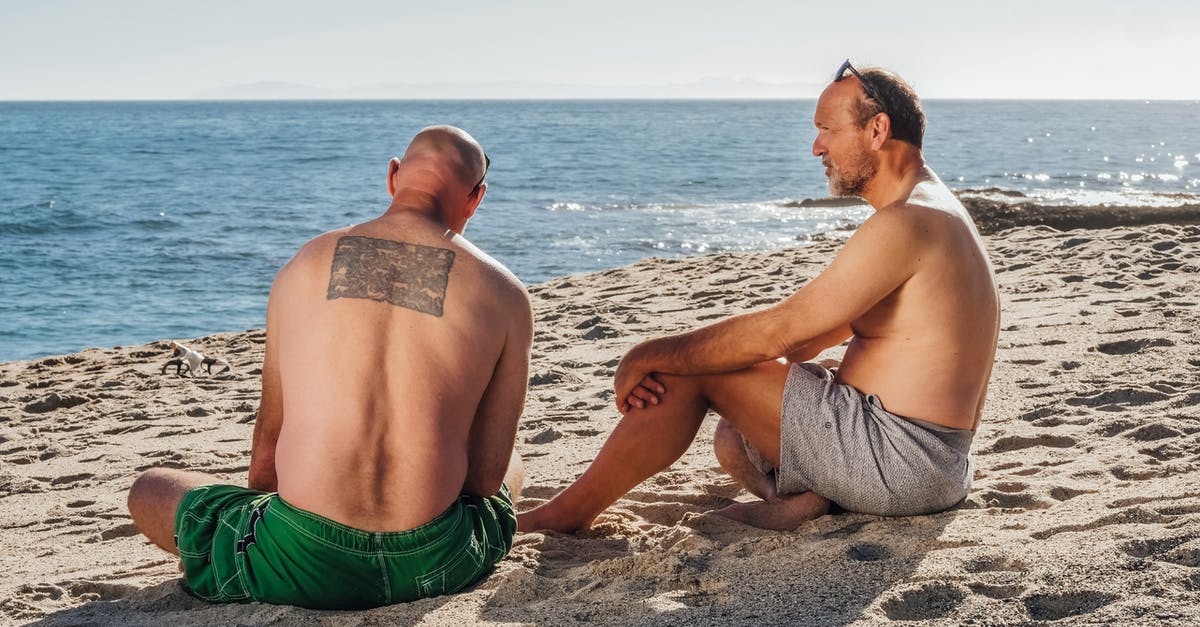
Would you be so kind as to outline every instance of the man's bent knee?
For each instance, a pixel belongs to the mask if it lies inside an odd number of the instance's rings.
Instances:
[[[133,521],[138,530],[153,543],[166,550],[174,552],[174,522],[177,509],[183,497],[189,490],[209,482],[208,478],[201,474],[163,468],[153,468],[144,472],[136,478],[131,486],[127,499],[127,506]]]
[[[744,448],[742,437],[740,433],[728,420],[720,417],[715,428],[713,438],[713,447],[718,461],[724,465],[731,453],[736,453],[738,449]]]

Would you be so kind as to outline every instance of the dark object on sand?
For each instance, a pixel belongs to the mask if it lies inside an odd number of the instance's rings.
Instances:
[[[171,346],[173,350],[171,359],[162,365],[161,374],[165,374],[168,368],[172,366],[176,367],[176,375],[198,374],[202,367],[209,374],[219,374],[231,371],[231,366],[226,360],[206,356],[182,344],[172,341]],[[219,366],[218,372],[214,373],[212,369],[214,365]]]

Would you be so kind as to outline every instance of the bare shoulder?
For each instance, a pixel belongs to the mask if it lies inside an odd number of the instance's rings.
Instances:
[[[905,202],[897,204],[903,209],[902,213],[925,228],[938,227],[948,227],[955,229],[964,226],[973,231],[973,223],[965,208],[951,190],[930,170],[928,178],[917,185]]]
[[[279,285],[282,281],[288,280],[299,275],[305,275],[316,265],[328,271],[328,263],[337,242],[340,238],[349,232],[352,227],[346,227],[318,235],[301,246],[297,252],[281,269],[276,277],[275,284]]]
[[[477,247],[467,239],[460,235],[454,237],[452,242],[461,259],[470,266],[470,271],[478,288],[485,291],[488,299],[494,303],[497,312],[504,311],[513,327],[528,330],[532,328],[532,310],[530,298],[524,284],[505,266]]]
[[[489,286],[506,297],[528,305],[529,299],[527,291],[523,283],[506,267],[462,236],[456,236],[453,241],[464,252],[471,257],[482,279],[487,282]]]
[[[862,223],[850,240],[859,246],[870,243],[876,246],[884,244],[906,248],[917,246],[928,240],[931,232],[944,217],[939,211],[917,203],[908,202],[893,204],[876,211]]]
[[[951,195],[949,201],[915,196],[904,201],[896,203],[878,211],[864,222],[865,234],[877,238],[886,238],[903,246],[918,248],[929,245],[937,245],[949,238],[970,237],[974,232],[974,226],[964,208]]]

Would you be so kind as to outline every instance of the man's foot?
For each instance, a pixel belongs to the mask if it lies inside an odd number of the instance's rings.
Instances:
[[[712,513],[746,524],[760,528],[779,531],[792,531],[805,521],[814,519],[828,513],[830,504],[828,500],[812,492],[806,492],[799,494],[773,497],[765,501],[758,501],[746,503],[735,503]]]
[[[517,531],[522,533],[549,530],[565,533],[575,533],[586,528],[590,525],[590,521],[582,522],[565,520],[555,515],[556,503],[552,501],[525,512],[517,514]]]

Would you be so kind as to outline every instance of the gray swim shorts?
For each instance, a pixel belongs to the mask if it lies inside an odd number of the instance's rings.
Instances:
[[[774,470],[759,452],[747,444],[746,448],[751,460],[764,473],[775,470],[777,488],[780,494],[793,494],[811,490],[849,511],[887,516],[921,515],[945,510],[963,500],[969,490],[974,469],[968,453],[975,432],[946,427],[893,414],[885,410],[877,396],[864,394],[851,386],[834,381],[833,373],[816,364],[793,364],[788,375],[781,406],[781,432],[780,467]]]

